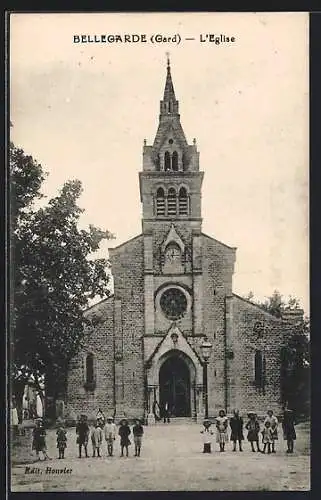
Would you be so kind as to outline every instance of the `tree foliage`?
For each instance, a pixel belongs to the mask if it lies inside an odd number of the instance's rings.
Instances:
[[[109,268],[107,259],[91,258],[92,253],[98,250],[102,240],[112,238],[113,234],[90,225],[88,230],[78,229],[78,222],[83,210],[76,205],[82,191],[81,183],[77,180],[66,182],[58,195],[50,200],[44,207],[36,208],[34,202],[42,197],[40,190],[45,174],[41,166],[33,158],[11,144],[10,150],[11,218],[11,246],[12,322],[12,365],[14,381],[23,386],[30,375],[36,380],[44,374],[54,380],[65,371],[69,361],[79,348],[82,339],[84,322],[83,312],[90,299],[96,296],[104,297],[109,295]]]
[[[301,320],[297,320],[293,325],[291,332],[282,350],[281,370],[282,395],[284,403],[295,409],[300,414],[309,415],[310,403],[310,321],[308,316],[304,316]],[[300,309],[300,302],[295,296],[290,296],[286,300],[277,289],[272,295],[262,302],[254,298],[254,294],[250,292],[244,297],[277,317],[281,318],[286,312]]]

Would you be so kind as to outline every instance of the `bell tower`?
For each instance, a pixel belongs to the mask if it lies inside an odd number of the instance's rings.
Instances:
[[[163,98],[160,102],[159,124],[153,144],[149,146],[144,140],[143,153],[143,171],[139,173],[140,187],[140,193],[143,211],[142,228],[144,233],[152,230],[159,225],[164,225],[164,222],[176,222],[178,226],[188,226],[192,229],[201,230],[201,187],[204,173],[199,171],[199,155],[195,138],[190,146],[187,141],[180,121],[179,106],[175,93],[172,79],[170,61],[168,56],[167,61],[167,72]]]
[[[176,321],[185,335],[202,335],[202,280],[201,189],[204,173],[199,171],[199,155],[195,138],[192,144],[188,144],[180,121],[179,104],[175,94],[171,71],[169,56],[167,62],[165,88],[160,104],[159,123],[153,144],[149,145],[144,140],[143,153],[143,169],[139,174],[140,194],[142,205],[142,230],[144,241],[144,293],[145,329],[144,336],[165,335]]]

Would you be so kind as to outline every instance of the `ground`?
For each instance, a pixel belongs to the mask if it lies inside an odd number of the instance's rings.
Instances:
[[[11,475],[12,491],[16,492],[27,491],[148,491],[201,490],[205,491],[242,490],[272,491],[281,490],[310,490],[310,448],[309,423],[297,424],[297,439],[293,456],[285,454],[286,445],[281,436],[277,444],[277,454],[266,455],[251,452],[249,443],[245,440],[243,453],[232,451],[232,446],[229,442],[226,450],[223,454],[217,450],[218,445],[214,442],[214,452],[210,455],[203,454],[199,425],[192,423],[169,423],[146,427],[141,457],[137,458],[133,456],[133,443],[130,447],[129,458],[119,458],[119,444],[116,440],[115,457],[106,457],[106,445],[103,443],[103,458],[78,458],[74,427],[68,430],[68,446],[64,460],[57,459],[57,453],[54,430],[49,430],[47,436],[48,453],[52,460],[43,462],[35,462],[35,458],[30,449],[30,436],[19,438],[21,444],[13,446]],[[46,473],[46,467],[72,469],[72,473],[56,474]],[[42,473],[32,474],[25,473],[28,466],[39,468]],[[91,443],[88,447],[91,456]]]

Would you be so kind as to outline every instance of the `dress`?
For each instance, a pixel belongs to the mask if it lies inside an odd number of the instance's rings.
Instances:
[[[103,432],[100,426],[93,428],[92,432],[91,433],[91,440],[93,448],[100,448],[102,444],[103,436]]]
[[[259,434],[260,427],[259,423],[257,419],[249,419],[249,420],[246,425],[246,429],[248,430],[248,434],[247,437],[248,441],[253,442],[257,442],[259,439],[258,432]]]
[[[203,439],[203,453],[211,453],[211,449],[212,437],[213,433],[211,429],[209,427],[205,427],[205,425],[201,431],[200,431],[202,435]]]
[[[17,408],[13,407],[12,409],[11,407],[11,425],[14,426],[18,426],[19,422]]]
[[[274,440],[278,440],[278,420],[276,416],[272,415],[271,417],[269,416],[267,416],[264,422],[264,426],[266,422],[270,422],[270,425],[272,433],[272,439]]]
[[[77,442],[80,445],[87,445],[88,441],[89,432],[90,432],[87,422],[78,422],[76,426]]]
[[[64,429],[60,428],[56,431],[57,439],[57,448],[60,449],[65,449],[67,446],[67,437],[66,432]]]
[[[45,440],[46,432],[44,428],[42,427],[37,427],[33,429],[33,438],[32,449],[36,451],[37,452],[46,450],[46,445]]]
[[[262,433],[263,440],[262,438],[263,445],[264,444],[270,444],[273,442],[272,431],[271,427],[264,427]]]
[[[284,415],[282,425],[285,439],[290,441],[291,440],[296,440],[295,421],[294,416],[292,412],[291,413],[285,412]]]
[[[228,440],[227,425],[228,427],[228,419],[225,415],[224,417],[217,417],[216,422],[216,426],[217,430],[216,435],[216,442],[222,444],[226,443]]]
[[[127,446],[131,444],[130,439],[129,441],[129,436],[131,432],[129,427],[127,424],[119,426],[119,430],[120,442],[121,446]]]
[[[231,434],[231,438],[230,436],[231,441],[240,441],[244,440],[243,429],[243,421],[242,417],[238,416],[232,416],[230,420]]]

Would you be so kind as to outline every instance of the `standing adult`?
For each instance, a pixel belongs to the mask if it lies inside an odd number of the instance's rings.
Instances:
[[[33,430],[33,434],[32,449],[36,451],[36,453],[38,460],[40,460],[39,453],[40,452],[42,452],[44,460],[51,459],[48,455],[47,453],[46,440],[46,432],[43,424],[42,419],[37,419],[36,422],[36,426]]]
[[[274,414],[272,410],[268,410],[267,415],[264,421],[264,427],[267,421],[268,423],[269,421],[271,432],[271,440],[272,438],[271,445],[271,451],[272,453],[276,453],[275,448],[275,441],[278,440],[278,420],[276,416]]]
[[[231,436],[230,438],[233,443],[233,450],[235,453],[236,449],[236,444],[238,440],[239,446],[239,451],[242,452],[242,440],[244,440],[243,429],[243,420],[241,416],[239,415],[239,411],[240,410],[236,409],[233,412],[233,416],[230,418]]]
[[[156,399],[155,399],[153,403],[152,410],[153,413],[155,418],[155,421],[159,421],[161,419],[160,414],[160,408],[158,403]]]
[[[76,426],[77,442],[79,449],[79,458],[83,457],[82,456],[82,447],[84,447],[85,455],[87,458],[88,456],[87,447],[88,443],[88,439],[90,431],[87,421],[87,416],[82,414],[79,419]]]
[[[11,427],[13,432],[13,436],[15,436],[18,434],[18,430],[19,422],[18,413],[16,405],[15,398],[13,397],[11,401],[11,416],[10,414],[11,420]]]
[[[170,421],[170,411],[169,402],[167,401],[165,401],[163,409],[163,422],[166,423],[166,422],[169,423]]]
[[[293,453],[294,449],[294,441],[296,440],[295,421],[293,410],[289,409],[284,410],[282,426],[283,428],[284,438],[287,442],[287,453]]]
[[[111,416],[107,416],[107,422],[104,427],[104,431],[105,439],[107,443],[107,448],[108,456],[113,456],[113,450],[114,442],[116,438],[116,426]]]

